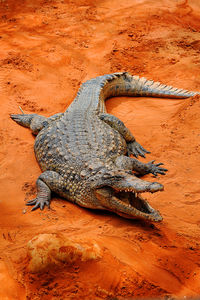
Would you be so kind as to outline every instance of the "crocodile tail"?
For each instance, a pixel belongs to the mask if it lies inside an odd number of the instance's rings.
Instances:
[[[124,78],[125,87],[124,93],[129,95],[132,96],[148,96],[152,97],[171,98],[186,98],[194,96],[200,94],[199,92],[194,92],[182,89],[174,88],[174,87],[162,84],[159,82],[155,82],[152,80],[147,80],[146,78],[137,76],[133,76],[128,73],[121,73]]]
[[[104,100],[110,97],[123,96],[134,96],[170,98],[186,98],[200,94],[197,92],[193,92],[182,89],[178,89],[171,86],[164,85],[159,82],[155,82],[151,80],[147,80],[146,78],[137,76],[133,76],[126,72],[120,72],[118,73],[108,74],[91,79],[82,84],[77,94],[77,96],[70,106],[69,105],[68,111],[77,110],[77,109],[95,111],[101,112],[105,112]]]

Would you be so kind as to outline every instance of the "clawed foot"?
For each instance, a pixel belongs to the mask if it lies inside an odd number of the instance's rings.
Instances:
[[[39,208],[42,210],[44,209],[45,205],[49,208],[50,208],[50,200],[46,199],[44,199],[36,197],[35,199],[31,200],[26,203],[27,206],[31,206],[34,205],[34,207],[30,210],[33,211]]]
[[[138,142],[134,141],[134,142],[127,143],[128,151],[128,155],[130,156],[131,154],[135,156],[137,158],[139,156],[145,157],[146,152],[147,153],[151,153],[150,152],[143,148]]]
[[[10,116],[12,120],[13,120],[17,123],[23,126],[25,126],[24,122],[25,123],[27,123],[27,117],[26,119],[25,115],[21,114],[11,114]]]
[[[21,121],[21,116],[24,116],[21,114],[10,114],[10,116],[14,121],[19,122]]]
[[[25,127],[30,127],[30,125],[31,121],[35,115],[36,114],[11,114],[10,116],[12,120],[13,120],[17,123]]]
[[[149,162],[145,165],[148,167],[148,172],[153,174],[155,176],[159,175],[157,174],[165,175],[165,174],[168,170],[165,168],[159,167],[164,164],[162,163],[154,164],[155,160]]]

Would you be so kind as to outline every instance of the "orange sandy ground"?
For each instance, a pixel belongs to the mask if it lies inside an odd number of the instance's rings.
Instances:
[[[107,103],[108,112],[122,119],[143,146],[152,151],[146,161],[154,159],[158,162],[162,161],[169,170],[166,176],[159,176],[157,180],[165,185],[165,191],[148,197],[152,206],[159,210],[164,218],[162,223],[149,224],[141,221],[127,220],[113,214],[105,212],[89,211],[58,198],[53,199],[50,210],[30,212],[24,201],[35,196],[35,182],[41,171],[35,159],[33,148],[34,139],[29,130],[19,126],[9,118],[9,113],[20,113],[18,105],[27,113],[36,113],[48,116],[64,111],[73,100],[81,83],[89,78],[118,71],[125,71],[178,87],[193,90],[200,90],[200,0],[181,1],[177,0],[95,0],[34,0],[2,0],[0,4],[1,33],[0,38],[0,87],[1,91],[0,124],[1,147],[0,198],[0,299],[100,299],[116,297],[163,297],[170,295],[177,297],[200,295],[200,212],[200,179],[199,175],[200,125],[200,97],[184,100],[177,100],[142,98],[112,98]],[[26,244],[37,233],[63,232],[70,237],[90,238],[96,240],[103,249],[103,257],[100,261],[68,266],[38,276],[27,272]],[[156,179],[149,175],[145,179],[152,181]]]

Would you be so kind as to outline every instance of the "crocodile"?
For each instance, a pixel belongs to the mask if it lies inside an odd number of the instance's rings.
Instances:
[[[152,161],[145,163],[138,160],[138,156],[144,157],[149,151],[139,144],[124,123],[116,117],[106,112],[105,101],[108,97],[121,96],[140,96],[174,98],[187,98],[200,93],[179,89],[137,76],[133,76],[125,71],[96,77],[83,83],[79,90],[75,99],[64,113],[58,113],[50,117],[46,117],[36,114],[10,114],[11,118],[20,125],[30,128],[32,132],[36,137],[34,148],[35,154],[42,171],[36,182],[37,188],[36,198],[28,201],[27,205],[33,206],[32,211],[38,208],[42,210],[45,206],[50,207],[51,191],[64,198],[85,208],[93,209],[108,210],[129,219],[137,218],[157,222],[163,220],[160,212],[152,207],[144,197],[143,192],[153,193],[164,189],[163,185],[157,182],[151,182],[140,179],[144,174],[152,173],[155,177],[159,174],[165,175],[167,171],[163,164]]]

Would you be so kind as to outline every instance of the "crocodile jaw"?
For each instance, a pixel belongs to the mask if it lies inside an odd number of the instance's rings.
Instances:
[[[94,194],[104,208],[113,211],[119,215],[129,219],[140,218],[156,222],[160,222],[163,219],[158,210],[153,209],[145,199],[141,195],[141,193],[136,193],[135,191],[128,189],[122,189],[118,190],[108,186],[104,186],[95,190]],[[150,191],[155,193],[156,191]]]

